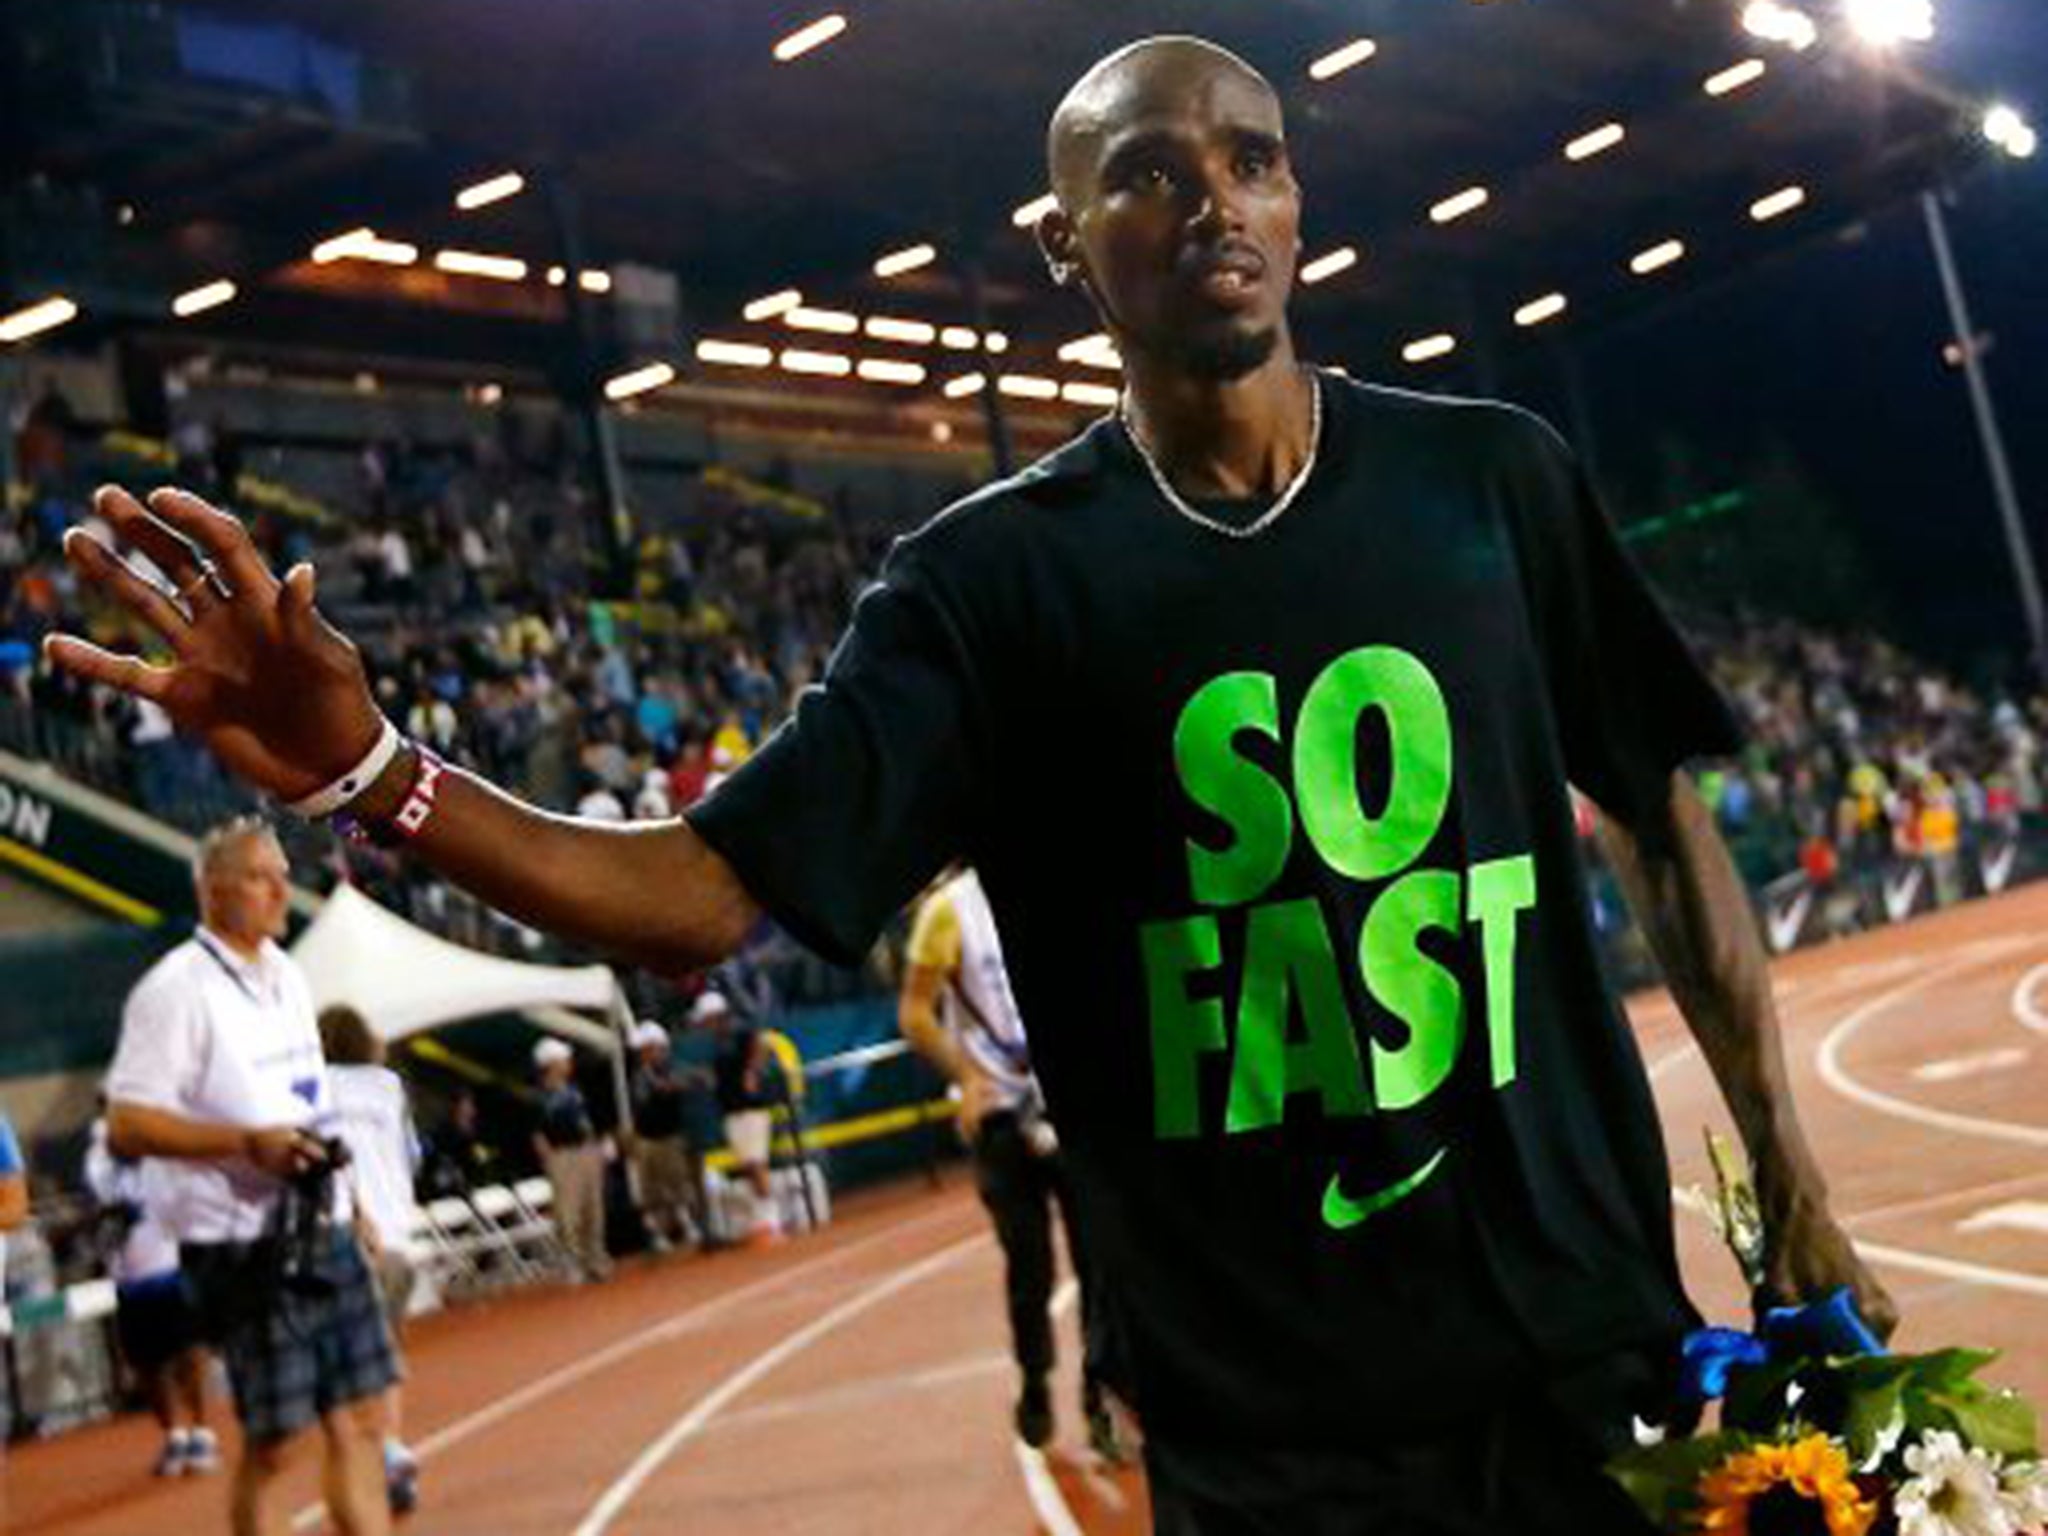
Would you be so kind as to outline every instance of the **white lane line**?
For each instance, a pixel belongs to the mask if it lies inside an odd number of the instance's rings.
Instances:
[[[942,1366],[869,1378],[817,1392],[778,1398],[754,1408],[726,1413],[706,1433],[724,1433],[769,1422],[822,1414],[837,1414],[886,1399],[895,1399],[1014,1369],[1010,1355],[991,1353],[964,1358]]]
[[[2008,1047],[1979,1053],[1927,1062],[1913,1069],[1912,1076],[1916,1081],[1943,1083],[2009,1070],[2026,1062],[2029,1054],[2024,1048]]]
[[[1816,1054],[1816,1066],[1825,1084],[1840,1096],[1886,1115],[1931,1127],[1975,1136],[2048,1147],[2048,1128],[1937,1110],[1872,1089],[1850,1076],[1840,1063],[1847,1042],[1876,1015],[1950,976],[1998,958],[1997,954],[1965,954],[1921,973],[1917,978],[1880,993],[1847,1015],[1828,1032]]]
[[[2048,1181],[2048,1169],[2038,1169],[2031,1173],[1876,1207],[1842,1217],[1846,1224],[1885,1220],[1935,1210],[1969,1200],[1979,1200],[2024,1189]]]
[[[1086,1536],[1071,1513],[1042,1452],[1017,1440],[1016,1451],[1026,1488],[1044,1536]]]
[[[641,1453],[628,1470],[610,1485],[575,1529],[574,1536],[601,1536],[661,1465],[706,1425],[725,1405],[786,1362],[849,1321],[905,1289],[942,1270],[991,1240],[978,1234],[959,1241],[867,1288],[765,1351],[700,1399]]]
[[[2048,1277],[1955,1260],[1858,1240],[1855,1245],[1859,1253],[1881,1263],[1992,1288],[2048,1298]]]
[[[2015,986],[2011,999],[2011,1010],[2023,1026],[2038,1033],[2048,1034],[2048,1017],[2034,1001],[2033,996],[2043,978],[2048,976],[2048,962],[2035,967],[2024,974]]]
[[[1659,1082],[1666,1073],[1699,1053],[1697,1042],[1689,1042],[1673,1049],[1649,1067],[1648,1076],[1652,1083]]]
[[[542,1375],[520,1389],[446,1425],[413,1445],[414,1454],[422,1463],[516,1413],[624,1359],[637,1357],[645,1348],[696,1329],[732,1307],[875,1246],[894,1241],[958,1213],[950,1208],[912,1216],[867,1236],[690,1307],[637,1330],[596,1352]],[[295,1512],[291,1522],[294,1532],[315,1528],[327,1517],[325,1502],[317,1502]]]
[[[2048,1277],[1964,1261],[1852,1238],[1857,1253],[1875,1262],[1984,1287],[2048,1298]],[[1954,959],[1866,1002],[1837,1024],[1821,1048],[1822,1057],[1839,1044],[1845,1028],[1859,1025],[1878,1011],[1951,974],[2039,943],[2025,936],[2008,936],[1967,945]],[[1846,1219],[1866,1221],[1964,1197],[1974,1191],[1960,1191],[1928,1199],[1879,1208]],[[1702,1192],[1674,1187],[1673,1204],[1712,1224]],[[1661,1059],[1652,1068],[1653,1078],[1676,1064],[1690,1052],[1682,1046]],[[2033,1174],[1980,1188],[1984,1192],[2035,1182],[2048,1174]],[[1852,1098],[1885,1098],[1843,1077]],[[1984,1133],[1984,1124],[1964,1117],[1944,1117],[1966,1122],[1958,1128]],[[1919,1113],[1936,1114],[1919,1106],[1886,1100],[1886,1113],[1891,1104]],[[2027,1133],[2026,1139],[2047,1135],[2029,1127],[2012,1127]],[[1824,1078],[1830,1063],[1821,1060]],[[1898,967],[1887,964],[1885,970],[1894,974]],[[2048,964],[2036,969],[2048,975]]]
[[[2039,1233],[2048,1233],[2048,1202],[2018,1201],[1983,1210],[1955,1224],[1957,1231],[1967,1233],[1998,1229],[2011,1229]]]
[[[1013,1438],[1013,1444],[1027,1493],[1045,1536],[1085,1536],[1072,1513],[1042,1451]],[[1050,1314],[1057,1319],[1073,1306],[1079,1295],[1078,1281],[1070,1276],[1055,1293],[1049,1305]]]

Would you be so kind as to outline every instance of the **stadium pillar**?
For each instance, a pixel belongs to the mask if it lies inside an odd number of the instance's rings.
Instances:
[[[614,420],[604,401],[593,311],[577,277],[585,268],[579,204],[574,187],[561,172],[550,172],[545,179],[548,208],[566,277],[562,290],[567,308],[567,367],[563,385],[564,403],[576,420],[582,436],[589,474],[600,504],[599,542],[604,557],[604,596],[626,598],[632,596],[633,538]]]
[[[1921,204],[1972,409],[1999,510],[2028,629],[2029,653],[2037,678],[2048,678],[2048,626],[2045,622],[2041,588],[1988,383],[1979,354],[1966,295],[1953,254],[1940,193],[1930,189],[1921,194]]]
[[[990,317],[986,299],[985,276],[980,256],[972,256],[964,263],[962,274],[965,293],[979,341],[979,359],[985,383],[981,397],[994,471],[997,478],[1006,478],[1014,472],[1014,455],[1007,416],[998,384],[999,375],[996,357],[989,344]]]

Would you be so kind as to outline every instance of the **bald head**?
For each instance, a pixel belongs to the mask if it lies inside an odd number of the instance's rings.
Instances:
[[[1217,382],[1242,379],[1271,362],[1281,375],[1292,365],[1285,311],[1299,249],[1300,190],[1288,161],[1281,104],[1269,82],[1237,55],[1196,37],[1164,36],[1133,43],[1099,61],[1072,87],[1054,114],[1048,133],[1049,170],[1057,204],[1039,220],[1038,238],[1054,282],[1086,296],[1133,371],[1165,370]]]
[[[1251,87],[1269,103],[1276,132],[1282,116],[1277,95],[1259,72],[1235,53],[1202,39],[1184,35],[1163,35],[1142,39],[1115,50],[1090,67],[1065,95],[1050,120],[1047,141],[1048,173],[1052,190],[1070,210],[1086,198],[1089,178],[1104,141],[1119,127],[1212,89],[1221,80]]]

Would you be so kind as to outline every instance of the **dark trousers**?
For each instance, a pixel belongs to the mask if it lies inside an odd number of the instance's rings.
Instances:
[[[1051,1371],[1055,1356],[1054,1334],[1049,1308],[1055,1269],[1052,1216],[1056,1203],[1062,1215],[1070,1257],[1079,1280],[1084,1335],[1092,1338],[1093,1317],[1086,1247],[1073,1208],[1059,1155],[1035,1153],[1017,1116],[999,1112],[984,1119],[973,1147],[978,1193],[991,1218],[1006,1259],[1006,1295],[1015,1359],[1026,1376],[1043,1376]]]

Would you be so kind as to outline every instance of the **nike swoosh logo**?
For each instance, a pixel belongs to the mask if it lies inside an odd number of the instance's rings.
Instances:
[[[1432,1177],[1448,1153],[1448,1147],[1440,1149],[1426,1162],[1414,1171],[1397,1181],[1360,1199],[1349,1198],[1342,1192],[1340,1176],[1333,1175],[1325,1189],[1322,1206],[1322,1218],[1326,1226],[1335,1231],[1346,1230],[1388,1209],[1413,1193]]]

